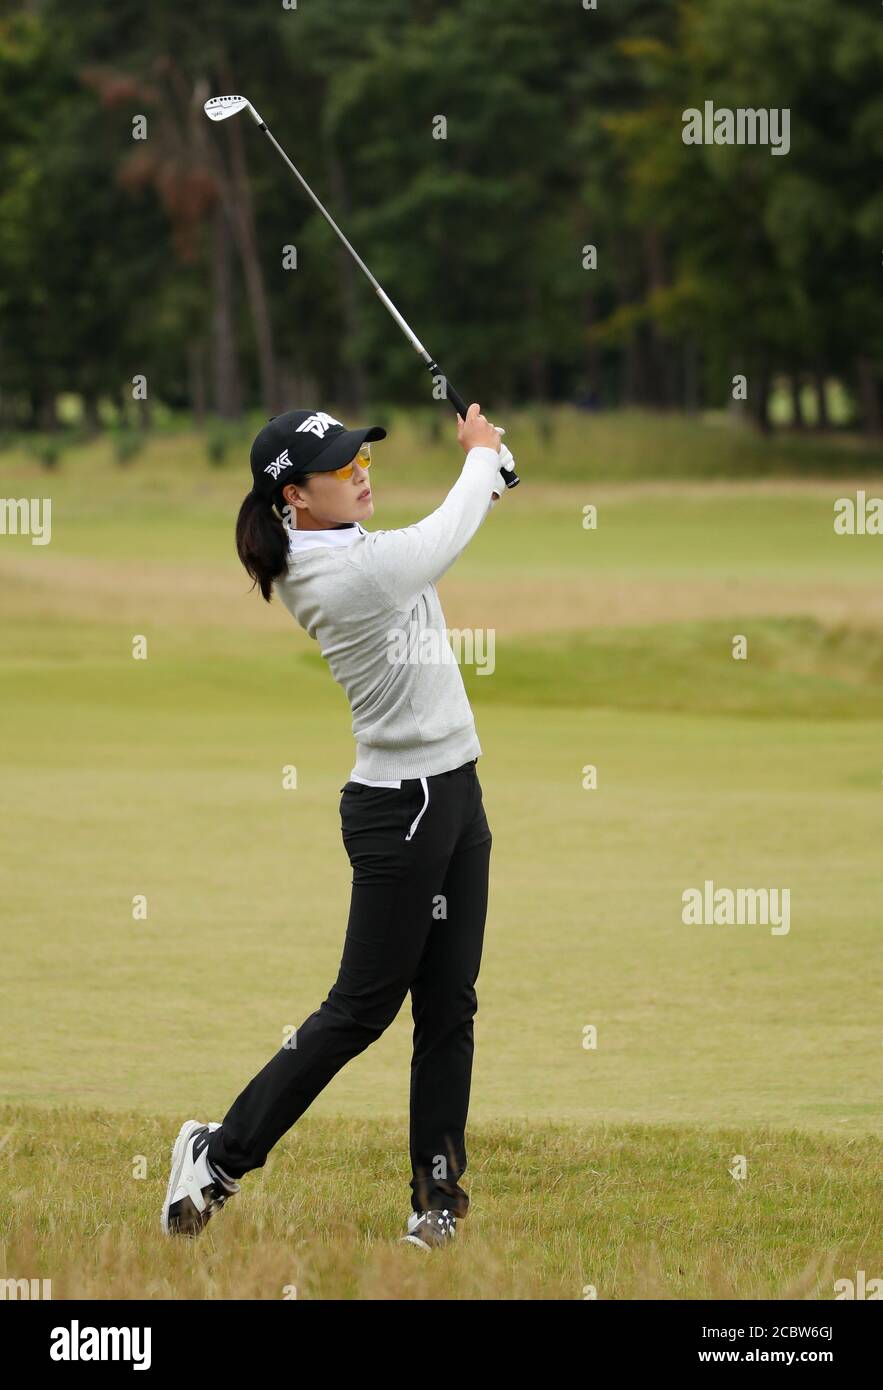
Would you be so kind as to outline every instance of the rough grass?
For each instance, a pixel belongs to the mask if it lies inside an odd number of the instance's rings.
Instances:
[[[469,1141],[471,1210],[453,1249],[431,1254],[397,1243],[409,1210],[404,1126],[361,1120],[302,1120],[197,1241],[167,1241],[158,1228],[175,1125],[142,1115],[7,1107],[0,1110],[0,1276],[52,1279],[52,1298],[281,1299],[584,1299],[593,1287],[600,1299],[831,1299],[835,1279],[880,1269],[882,1259],[878,1148],[871,1138],[837,1139],[761,1129],[703,1131],[684,1126],[566,1126],[513,1121],[473,1126]],[[748,1159],[747,1177],[739,1182],[730,1175],[736,1154]]]

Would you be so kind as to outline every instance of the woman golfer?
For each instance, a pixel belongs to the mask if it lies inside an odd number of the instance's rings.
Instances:
[[[410,1083],[411,1212],[403,1238],[426,1249],[449,1242],[469,1203],[459,1181],[466,1168],[465,1134],[473,1053],[473,1019],[486,913],[491,842],[476,765],[481,749],[458,666],[454,662],[435,585],[469,542],[506,486],[498,470],[514,460],[475,403],[456,429],[466,457],[461,474],[440,506],[422,521],[402,529],[368,532],[362,525],[374,512],[369,476],[371,442],[386,438],[382,428],[350,430],[324,412],[292,411],[274,418],[260,431],[251,449],[253,485],[239,512],[236,535],[239,558],[267,601],[274,591],[319,647],[351,705],[357,759],[340,801],[342,837],[353,871],[351,904],[339,973],[326,999],[238,1096],[221,1124],[187,1121],[178,1134],[161,1225],[167,1234],[196,1235],[219,1207],[239,1191],[238,1178],[265,1163],[268,1153],[345,1063],[375,1041],[392,1022],[410,990],[414,1025]]]

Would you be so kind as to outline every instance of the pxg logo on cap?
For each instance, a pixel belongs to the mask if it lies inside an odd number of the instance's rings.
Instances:
[[[320,438],[324,438],[329,428],[333,426],[338,426],[343,429],[342,423],[324,412],[314,412],[304,422],[296,427],[296,433],[310,432]],[[287,447],[276,459],[266,466],[264,472],[270,474],[274,481],[278,478],[283,469],[292,465]]]
[[[287,448],[263,470],[264,472],[271,475],[274,480],[278,479],[280,473],[286,468],[290,466],[290,460]]]

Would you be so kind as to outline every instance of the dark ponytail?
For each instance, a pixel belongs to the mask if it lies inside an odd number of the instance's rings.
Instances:
[[[271,501],[262,498],[253,490],[246,495],[239,512],[236,525],[236,545],[239,559],[266,601],[270,602],[273,582],[285,571],[289,546],[285,528]]]

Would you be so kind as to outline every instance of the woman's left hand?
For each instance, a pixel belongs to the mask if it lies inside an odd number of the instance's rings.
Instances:
[[[506,444],[501,442],[500,451],[500,469],[514,469],[515,462],[514,457]],[[492,492],[492,501],[499,501],[502,494],[500,490],[494,489]],[[501,435],[506,432],[502,428],[497,427]]]

